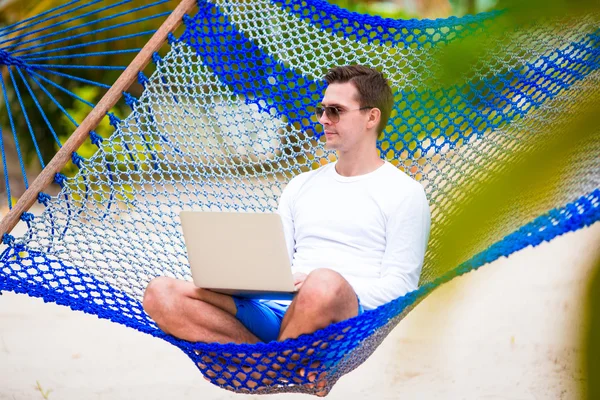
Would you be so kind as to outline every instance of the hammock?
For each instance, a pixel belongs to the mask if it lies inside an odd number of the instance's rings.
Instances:
[[[361,365],[403,317],[439,285],[498,258],[600,220],[600,128],[584,124],[598,109],[600,90],[600,44],[599,15],[555,17],[541,24],[529,23],[495,36],[506,14],[498,12],[439,20],[392,20],[352,13],[318,0],[198,1],[195,10],[184,0],[153,39],[154,49],[143,48],[156,69],[149,78],[139,72],[144,62],[125,71],[129,78],[115,82],[112,103],[102,101],[55,157],[63,162],[45,170],[47,177],[62,187],[55,197],[32,186],[2,222],[4,248],[0,266],[0,290],[26,294],[117,322],[167,341],[183,350],[211,383],[233,391],[247,393],[301,392],[324,395],[341,376]],[[423,184],[432,208],[431,237],[419,289],[360,316],[284,342],[241,344],[189,343],[163,333],[144,312],[140,303],[147,283],[157,275],[191,280],[178,214],[182,210],[273,212],[282,190],[293,176],[335,160],[335,154],[322,149],[321,129],[312,115],[326,85],[321,78],[329,67],[355,63],[367,64],[385,72],[396,95],[391,119],[378,145],[381,156]],[[141,96],[124,95],[132,114],[121,120],[109,113],[115,132],[108,138],[99,137],[92,129],[137,75],[144,88]],[[485,62],[474,60],[445,77],[440,67],[445,50],[475,38],[485,50]],[[82,131],[98,150],[86,160],[67,146]],[[14,75],[31,70],[27,60],[0,49],[0,59]],[[45,205],[41,216],[21,212],[19,205],[26,196]],[[24,237],[9,235],[14,214],[28,225]],[[78,171],[71,177],[59,172],[71,157]],[[153,53],[167,36],[170,48],[165,56]],[[185,25],[182,35],[168,34],[179,21]]]

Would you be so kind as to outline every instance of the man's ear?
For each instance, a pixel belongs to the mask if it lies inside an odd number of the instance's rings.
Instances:
[[[371,108],[369,112],[369,118],[367,122],[367,128],[370,129],[374,127],[377,128],[378,125],[381,117],[381,111],[377,108]]]

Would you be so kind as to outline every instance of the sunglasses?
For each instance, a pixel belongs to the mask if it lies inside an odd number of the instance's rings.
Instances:
[[[320,120],[324,113],[332,123],[337,123],[340,119],[340,114],[353,111],[360,111],[375,108],[371,106],[362,107],[358,109],[348,110],[341,110],[334,106],[316,106],[315,109],[315,113],[318,119]]]

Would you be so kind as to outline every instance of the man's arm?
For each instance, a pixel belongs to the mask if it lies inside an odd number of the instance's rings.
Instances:
[[[281,217],[283,228],[290,264],[291,265],[293,260],[293,256],[295,249],[294,224],[292,208],[292,200],[293,180],[292,180],[283,191],[281,196],[280,196],[278,208],[278,213]]]
[[[371,309],[404,295],[409,292],[417,289],[429,236],[430,226],[430,209],[423,189],[421,185],[413,187],[415,188],[409,197],[398,206],[395,212],[390,215],[386,224],[386,249],[382,261],[382,272],[380,278],[361,280],[356,282],[352,282],[361,302],[366,309]]]

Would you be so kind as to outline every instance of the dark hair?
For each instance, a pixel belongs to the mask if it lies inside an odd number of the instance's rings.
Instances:
[[[393,103],[393,97],[391,89],[386,79],[382,73],[374,69],[360,65],[350,65],[346,66],[340,66],[329,70],[324,77],[328,84],[352,82],[357,89],[358,93],[358,101],[361,107],[377,107],[381,112],[381,118],[377,130],[378,134],[382,133],[387,123],[390,116]]]

